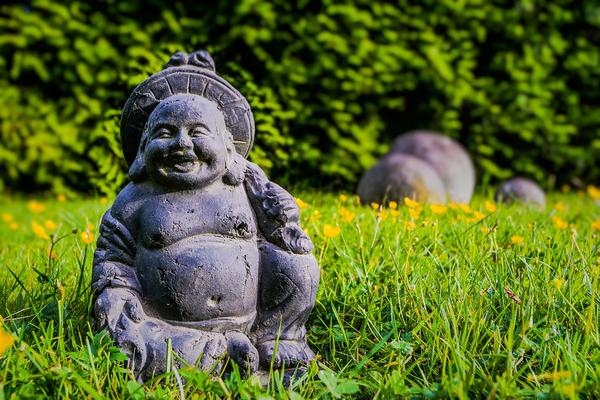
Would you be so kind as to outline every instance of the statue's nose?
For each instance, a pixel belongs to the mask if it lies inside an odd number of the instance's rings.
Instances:
[[[173,145],[175,148],[182,149],[191,149],[193,148],[193,144],[191,138],[185,130],[181,129],[175,138]]]

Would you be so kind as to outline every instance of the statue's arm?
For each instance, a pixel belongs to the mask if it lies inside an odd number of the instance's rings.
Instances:
[[[244,184],[251,204],[256,215],[259,229],[265,239],[285,250],[298,254],[307,254],[311,252],[313,247],[311,240],[300,227],[300,211],[293,197],[281,187],[268,179],[264,172],[255,163],[247,162]]]

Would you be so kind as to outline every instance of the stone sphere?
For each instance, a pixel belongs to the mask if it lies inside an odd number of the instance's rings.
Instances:
[[[357,191],[362,203],[367,204],[374,202],[381,204],[386,204],[392,201],[400,202],[406,197],[422,202],[428,202],[444,204],[446,199],[446,194],[442,181],[434,169],[424,161],[411,155],[401,154],[389,154],[384,157],[373,167],[364,174],[359,183]]]
[[[499,186],[495,194],[495,201],[501,203],[511,203],[517,201],[543,206],[545,206],[545,193],[537,183],[529,179],[523,178],[512,178]]]
[[[425,161],[433,167],[440,177],[450,200],[459,203],[468,203],[473,195],[475,184],[475,172],[473,164],[467,152],[457,141],[438,133],[427,131],[413,131],[400,136],[392,143],[390,153],[400,153],[412,155]]]

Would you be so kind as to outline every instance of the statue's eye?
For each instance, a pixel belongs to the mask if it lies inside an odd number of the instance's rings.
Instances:
[[[161,128],[157,130],[154,135],[155,138],[168,138],[172,137],[172,135],[171,131],[165,128]]]
[[[205,128],[201,127],[194,127],[189,131],[189,135],[192,137],[196,137],[205,135],[209,135],[209,131]]]

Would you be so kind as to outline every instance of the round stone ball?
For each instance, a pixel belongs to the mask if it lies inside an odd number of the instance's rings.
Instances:
[[[451,138],[435,132],[427,131],[413,131],[400,136],[392,143],[390,153],[400,153],[412,155],[425,161],[433,167],[440,177],[450,200],[459,203],[469,203],[473,194],[475,186],[475,170],[471,158],[461,144]]]
[[[424,161],[411,155],[401,154],[389,154],[384,157],[373,167],[364,174],[359,183],[357,191],[362,204],[369,204],[374,202],[380,204],[386,204],[391,201],[400,202],[406,197],[410,198],[419,202],[428,202],[440,204],[444,204],[446,199],[445,189],[441,179],[433,168]]]
[[[545,206],[546,203],[545,198],[545,193],[537,183],[529,179],[518,177],[517,178],[513,178],[501,184],[498,188],[495,194],[495,200],[499,203],[510,203],[518,201],[537,205],[541,206]]]

